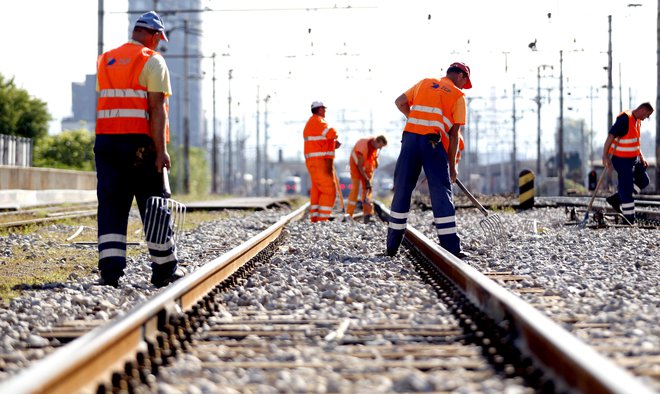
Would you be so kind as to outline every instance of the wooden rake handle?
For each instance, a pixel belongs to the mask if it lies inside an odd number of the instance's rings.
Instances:
[[[458,178],[457,178],[455,182],[468,197],[477,208],[487,217],[489,214],[488,212],[483,206],[473,195]]]
[[[162,171],[164,192],[163,193],[165,198],[170,198],[171,196],[171,190],[169,180],[168,171],[167,167],[163,167]]]
[[[601,185],[604,178],[605,173],[608,172],[608,168],[604,165],[600,176],[596,186],[592,194],[591,198],[587,207],[587,214],[591,209],[597,193]],[[612,151],[608,155],[609,160],[611,161],[613,154],[617,147],[619,142],[619,138],[616,138],[613,142]]]

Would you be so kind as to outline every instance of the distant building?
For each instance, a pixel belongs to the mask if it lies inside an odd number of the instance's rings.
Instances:
[[[71,130],[86,129],[91,131],[95,131],[96,107],[96,84],[95,75],[85,75],[85,81],[81,83],[77,82],[72,83],[72,104],[73,116],[62,120],[61,125],[62,130]]]
[[[193,10],[202,10],[202,0],[129,0],[129,35],[140,13],[152,10],[157,11],[163,20],[169,42],[161,41],[160,46],[157,50],[165,57],[170,73],[173,95],[170,99],[170,129],[172,144],[176,145],[183,144],[184,130],[184,120],[187,113],[189,124],[189,143],[191,147],[203,147],[206,138],[204,125],[202,95],[202,80],[203,76],[201,68],[202,58],[202,12],[189,12]],[[187,12],[175,12],[183,9]],[[188,107],[186,112],[186,101],[188,102]],[[186,88],[188,99],[186,100]],[[188,57],[184,58],[186,52]]]
[[[206,138],[203,115],[202,90],[202,75],[201,64],[202,60],[201,37],[202,29],[201,12],[185,12],[177,13],[176,10],[202,10],[201,0],[129,0],[129,28],[127,40],[131,33],[135,22],[141,13],[155,9],[160,14],[164,21],[169,42],[162,41],[158,50],[166,59],[170,73],[173,94],[169,103],[170,109],[169,118],[170,122],[171,142],[174,146],[183,144],[184,130],[184,120],[187,114],[189,125],[189,143],[191,147],[204,147]],[[96,93],[96,75],[86,75],[84,83],[72,83],[72,99],[73,117],[62,119],[62,130],[86,128],[95,131]],[[185,61],[187,61],[187,78],[185,76]],[[183,58],[186,51],[189,57]],[[187,35],[184,28],[187,24]],[[184,46],[187,41],[187,51]],[[183,84],[187,80],[187,86]],[[186,100],[188,104],[186,112]]]

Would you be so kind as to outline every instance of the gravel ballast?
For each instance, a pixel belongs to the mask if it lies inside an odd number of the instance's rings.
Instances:
[[[534,305],[565,328],[613,359],[634,355],[639,356],[643,366],[659,376],[660,364],[651,360],[660,356],[660,296],[658,292],[660,260],[660,231],[632,228],[584,229],[564,225],[564,209],[546,208],[514,213],[509,211],[499,212],[509,237],[505,242],[496,242],[485,237],[479,225],[484,216],[472,209],[457,211],[458,228],[464,248],[474,256],[465,261],[481,271],[504,271],[526,277],[520,281],[508,281],[500,283]],[[0,380],[4,380],[46,354],[51,344],[36,334],[37,329],[65,321],[78,319],[107,320],[121,314],[158,291],[149,284],[150,268],[145,252],[142,257],[131,261],[119,289],[93,285],[96,276],[73,279],[51,289],[27,291],[0,310],[0,355]],[[296,294],[309,285],[302,279],[285,281],[287,269],[301,269],[302,265],[316,266],[315,276],[330,275],[330,279],[312,288],[318,299],[313,306],[332,316],[344,314],[327,301],[346,294],[364,298],[376,291],[362,281],[357,284],[355,276],[366,261],[383,272],[373,281],[386,287],[388,272],[399,260],[383,256],[386,225],[331,222],[313,226],[322,234],[334,240],[330,248],[323,248],[316,235],[296,238],[291,248],[277,253],[268,272],[261,272],[254,278],[265,284],[273,280],[283,281],[285,287],[277,291]],[[229,250],[278,220],[286,212],[282,210],[256,212],[247,216],[236,214],[227,219],[205,224],[184,236],[179,253],[186,262],[186,269],[191,271],[212,259],[209,248],[214,256]],[[436,239],[430,211],[414,211],[408,222],[432,239]],[[16,244],[43,247],[31,234],[0,239],[4,251]],[[520,293],[515,290],[524,287],[542,288],[542,293]],[[304,307],[306,300],[302,296],[299,304],[291,303],[292,314]],[[643,378],[645,383],[660,391],[659,381]],[[422,319],[426,316],[411,308],[411,318]],[[296,223],[288,232],[294,232],[310,223]],[[583,329],[579,323],[592,324],[592,328]],[[227,304],[229,309],[236,299],[229,298]],[[650,363],[644,365],[642,357],[649,357]],[[277,303],[278,298],[273,296],[270,302]],[[361,319],[376,318],[365,314]],[[317,297],[324,292],[328,298]]]

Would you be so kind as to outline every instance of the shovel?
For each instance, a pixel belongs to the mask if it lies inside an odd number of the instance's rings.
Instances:
[[[186,206],[181,203],[171,199],[171,191],[169,181],[167,168],[163,168],[163,180],[164,186],[163,197],[152,196],[147,200],[144,224],[144,231],[148,244],[155,244],[157,250],[159,245],[169,245],[174,246],[180,237],[185,220]]]
[[[480,222],[482,229],[487,236],[492,239],[499,240],[505,239],[505,232],[503,229],[502,221],[499,215],[491,213],[483,207],[483,206],[464,185],[459,179],[456,179],[456,183],[472,202],[472,203],[487,217]]]

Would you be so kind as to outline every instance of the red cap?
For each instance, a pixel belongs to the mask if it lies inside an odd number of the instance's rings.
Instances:
[[[464,84],[463,89],[470,89],[472,86],[470,79],[470,70],[468,66],[463,63],[459,62],[455,62],[450,65],[450,67],[455,67],[460,69],[465,73],[467,77],[467,81],[465,85]]]

